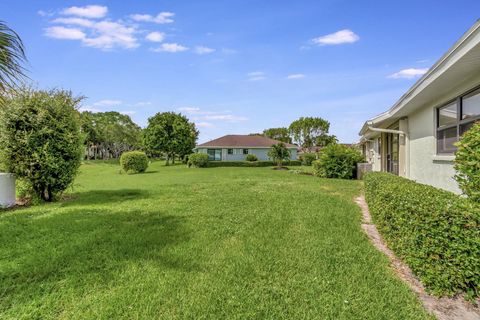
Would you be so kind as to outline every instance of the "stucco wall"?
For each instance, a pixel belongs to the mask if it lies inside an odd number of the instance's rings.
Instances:
[[[447,157],[440,157],[436,155],[435,120],[435,107],[438,105],[430,105],[408,116],[409,130],[409,166],[407,173],[408,177],[418,182],[428,184],[436,187],[445,189],[456,193],[460,193],[457,183],[454,179],[455,171],[453,167],[453,161],[443,160]]]
[[[241,161],[245,160],[246,156],[242,152],[243,149],[234,149],[234,154],[228,154],[227,148],[222,148],[222,161]],[[270,160],[268,156],[268,152],[271,148],[249,148],[249,154],[255,154],[260,161],[266,161]],[[290,149],[291,153],[291,160],[297,160],[297,149]],[[207,153],[207,148],[198,148],[196,152],[203,153]],[[211,148],[214,149],[220,149],[218,148]]]

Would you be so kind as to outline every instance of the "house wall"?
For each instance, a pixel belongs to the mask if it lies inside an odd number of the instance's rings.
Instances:
[[[222,161],[245,161],[246,156],[243,152],[243,148],[234,148],[234,154],[228,154],[228,148],[198,148],[197,151],[199,153],[207,153],[207,149],[222,149]],[[268,156],[268,151],[269,153],[270,148],[249,148],[249,154],[255,154],[260,161],[266,161],[270,160]],[[291,153],[291,160],[297,160],[297,149],[290,149]]]

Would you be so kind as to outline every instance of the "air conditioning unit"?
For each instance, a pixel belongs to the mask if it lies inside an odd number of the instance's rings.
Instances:
[[[7,208],[11,207],[15,205],[16,198],[15,189],[15,177],[13,174],[7,173],[0,173],[0,208]]]

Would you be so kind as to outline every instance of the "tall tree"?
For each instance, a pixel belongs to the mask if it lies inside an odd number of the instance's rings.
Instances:
[[[22,80],[25,76],[25,71],[23,64],[26,60],[24,45],[17,33],[11,29],[2,21],[0,21],[0,96],[5,93],[6,89],[12,87],[15,82]]]
[[[169,165],[169,159],[172,159],[172,164],[174,161],[175,155],[183,156],[191,153],[195,145],[198,136],[198,132],[196,129],[194,124],[189,122],[185,116],[172,112],[165,112],[163,113],[159,113],[148,119],[148,127],[144,130],[143,139],[145,148],[152,154],[156,155],[165,154],[166,156],[166,165]]]
[[[270,128],[263,131],[263,135],[269,138],[277,140],[286,143],[292,143],[292,139],[287,128],[283,127],[278,127],[280,128]]]
[[[293,141],[303,148],[308,150],[315,146],[325,146],[335,141],[336,143],[336,137],[328,135],[330,124],[328,121],[318,117],[303,117],[293,122],[289,127],[289,134],[293,137]]]

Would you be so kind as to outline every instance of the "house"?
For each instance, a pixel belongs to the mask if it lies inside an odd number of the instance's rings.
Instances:
[[[362,149],[373,170],[390,172],[419,182],[459,193],[460,191],[455,180],[454,160],[455,144],[464,132],[470,128],[475,121],[480,119],[480,21],[477,21],[395,104],[387,111],[365,122],[360,132]]]
[[[199,145],[194,149],[195,152],[208,154],[210,161],[243,161],[249,153],[257,156],[258,160],[269,160],[268,153],[272,145],[280,143],[279,141],[262,136],[254,135],[227,135]],[[286,147],[290,150],[291,156],[291,160],[297,160],[297,146],[295,145],[285,143]]]

